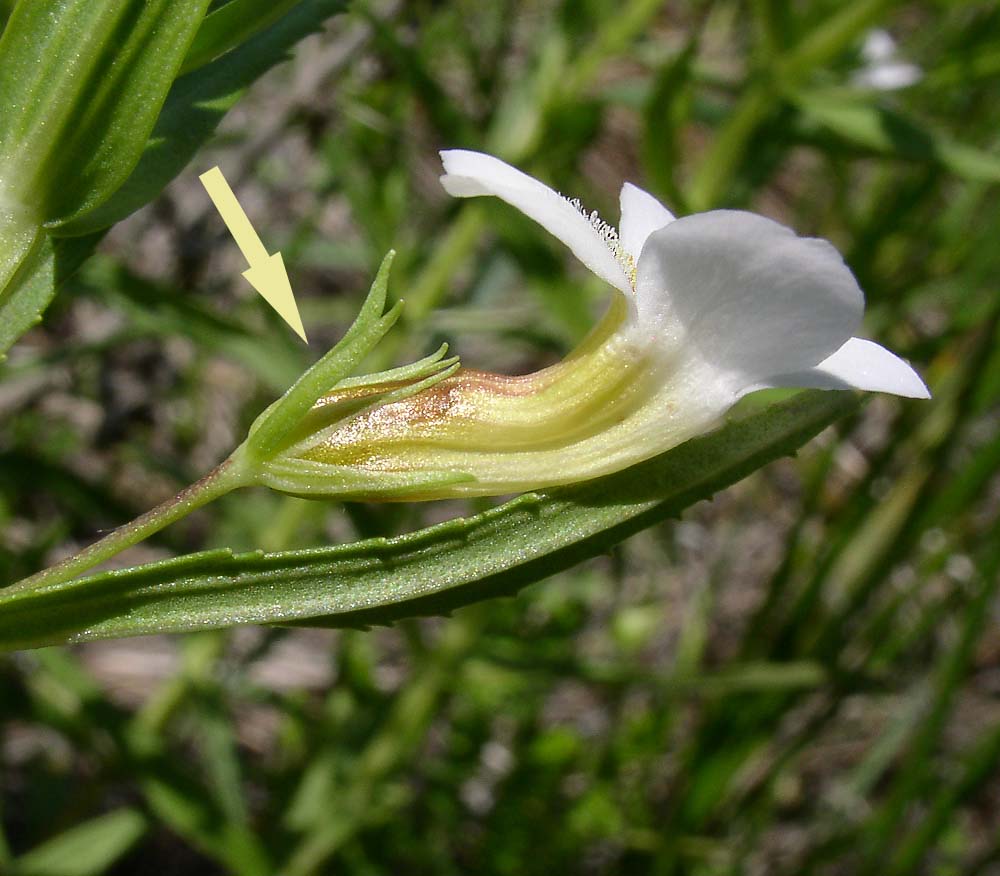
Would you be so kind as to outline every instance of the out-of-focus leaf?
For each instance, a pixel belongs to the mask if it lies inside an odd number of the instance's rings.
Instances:
[[[848,141],[869,150],[910,160],[936,163],[964,179],[992,182],[1000,181],[1000,156],[959,143],[908,118],[895,110],[820,92],[801,92],[795,98],[795,102],[808,118]]]
[[[853,393],[805,392],[685,444],[665,454],[607,478],[543,494],[530,493],[469,519],[459,519],[404,536],[315,550],[270,554],[215,551],[98,575],[59,585],[0,595],[0,647],[14,649],[60,642],[255,623],[304,623],[308,625],[351,626],[390,622],[403,617],[444,612],[487,598],[513,593],[526,585],[596,555],[634,533],[682,510],[776,458],[792,452],[858,403]]]
[[[928,72],[921,84],[925,89],[955,87],[967,87],[984,79],[992,79],[1000,74],[1000,46],[990,43],[974,50],[960,52],[958,57],[950,58]]]
[[[61,286],[93,251],[104,233],[100,232],[84,237],[69,239],[54,239],[42,232],[40,242],[21,265],[0,297],[0,362],[4,359],[10,348],[22,334],[40,321],[42,313]]]
[[[138,166],[113,197],[98,210],[61,229],[59,233],[81,234],[109,226],[129,215],[157,195],[186,165],[197,150],[211,137],[222,118],[239,98],[245,89],[270,68],[287,59],[292,48],[298,41],[319,29],[325,20],[343,8],[343,0],[302,0],[289,13],[242,45],[207,65],[178,79],[171,90]]]
[[[171,85],[208,4],[208,0],[53,0],[44,3],[24,2],[17,4],[0,40],[0,108],[0,174],[6,200],[30,208],[38,222],[56,226],[84,214],[103,202],[128,177],[139,159]]]
[[[88,261],[78,280],[110,306],[126,314],[131,329],[157,336],[176,335],[194,340],[201,347],[231,358],[255,373],[265,387],[277,393],[283,392],[301,373],[305,364],[299,349],[289,340],[287,344],[272,343],[263,356],[259,335],[228,316],[217,312],[193,296],[180,294],[175,286],[155,283],[134,273],[111,259],[98,255]]]
[[[679,212],[686,212],[683,195],[675,180],[676,167],[680,163],[678,136],[691,113],[692,96],[691,89],[692,66],[700,42],[696,32],[688,40],[683,50],[669,63],[664,65],[655,76],[643,110],[645,122],[643,144],[643,163],[656,187],[668,196],[668,202]]]
[[[204,18],[184,60],[180,73],[185,74],[201,67],[243,43],[255,34],[276,21],[300,0],[232,0],[225,5],[212,11]]]
[[[83,823],[52,838],[19,857],[15,863],[17,876],[99,876],[104,873],[142,837],[147,828],[147,819],[136,809],[121,808]]]
[[[791,81],[830,61],[873,26],[878,20],[897,0],[853,0],[849,2],[830,5],[833,11],[816,24],[801,40],[796,46],[781,59],[780,66],[783,75]]]

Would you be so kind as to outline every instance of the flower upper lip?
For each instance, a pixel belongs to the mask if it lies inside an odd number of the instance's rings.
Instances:
[[[445,173],[440,179],[447,192],[458,197],[493,195],[516,207],[566,244],[582,263],[624,295],[631,302],[631,329],[640,342],[685,349],[705,364],[704,376],[733,399],[763,387],[855,388],[921,398],[930,397],[925,384],[907,363],[876,343],[852,336],[861,323],[865,298],[837,250],[825,240],[798,237],[790,228],[747,211],[715,210],[678,219],[653,196],[628,182],[621,188],[621,224],[617,232],[541,182],[494,157],[465,149],[441,152]]]

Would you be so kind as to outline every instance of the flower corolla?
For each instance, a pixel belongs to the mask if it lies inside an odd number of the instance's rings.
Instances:
[[[826,240],[800,237],[779,223],[748,211],[716,210],[678,218],[650,194],[627,182],[620,191],[621,221],[616,230],[548,186],[492,156],[465,150],[443,151],[443,187],[455,197],[495,196],[521,211],[565,244],[588,269],[616,290],[607,314],[578,348],[560,363],[525,376],[506,376],[452,366],[447,375],[430,379],[426,388],[358,408],[367,391],[357,379],[319,399],[310,416],[319,423],[323,409],[352,411],[284,448],[281,463],[267,484],[303,495],[336,494],[337,477],[349,476],[353,496],[415,499],[504,494],[571,483],[614,472],[669,449],[714,427],[738,399],[755,390],[771,387],[851,388],[925,399],[929,394],[922,380],[906,362],[875,342],[856,337],[865,307],[862,292],[837,250]]]

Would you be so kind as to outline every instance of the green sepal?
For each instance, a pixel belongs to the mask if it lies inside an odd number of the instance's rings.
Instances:
[[[469,473],[453,471],[428,471],[412,472],[370,471],[344,466],[336,466],[310,460],[292,459],[280,459],[264,467],[258,478],[258,484],[297,497],[315,499],[326,499],[334,497],[340,501],[390,501],[394,499],[412,501],[423,492],[430,493],[441,488],[473,481],[474,477]]]
[[[399,317],[402,302],[398,302],[389,312],[383,315],[389,272],[395,252],[390,250],[384,258],[358,315],[341,340],[297,380],[283,396],[263,411],[251,427],[244,447],[251,458],[265,460],[273,456],[286,436],[295,428],[320,397],[326,393],[340,380],[349,375],[386,334]]]
[[[330,432],[339,428],[346,417],[361,414],[369,410],[398,402],[424,391],[455,373],[461,365],[457,356],[433,362],[418,371],[414,366],[420,363],[394,370],[411,373],[405,385],[333,406],[333,410],[323,409],[309,412],[315,416],[304,417],[299,428],[288,434],[282,443],[288,446],[284,453],[291,457],[302,453],[322,442]],[[377,380],[392,372],[382,372],[369,384],[363,377],[356,380],[365,381],[362,385],[377,386],[391,381]],[[334,390],[342,388],[343,380]],[[350,381],[356,385],[358,381]]]

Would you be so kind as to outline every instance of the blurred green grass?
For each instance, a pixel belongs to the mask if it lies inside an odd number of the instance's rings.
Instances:
[[[391,292],[408,300],[404,326],[380,355],[403,362],[447,339],[468,365],[518,373],[555,360],[584,334],[608,294],[525,219],[494,203],[455,204],[439,190],[437,148],[461,146],[498,152],[614,220],[619,183],[630,178],[681,210],[745,206],[836,242],[867,292],[867,331],[916,363],[936,394],[929,404],[874,397],[856,418],[675,522],[638,535],[603,560],[452,618],[370,632],[251,630],[20,653],[0,661],[0,872],[27,876],[148,872],[262,874],[363,873],[1000,874],[1000,636],[997,632],[1000,494],[1000,199],[1000,10],[994,2],[629,2],[613,9],[598,0],[467,2],[360,3],[255,87],[192,170],[221,164],[270,245],[282,247],[316,351],[338,337],[389,246],[398,249]],[[6,364],[0,398],[0,568],[13,581],[175,491],[225,455],[258,411],[312,358],[238,279],[239,259],[190,171],[150,207],[121,225]],[[222,502],[125,557],[125,562],[207,546],[294,548],[409,530],[468,508],[459,504],[336,507],[255,492]],[[865,87],[864,41],[871,28],[887,28],[922,78],[895,92]]]

